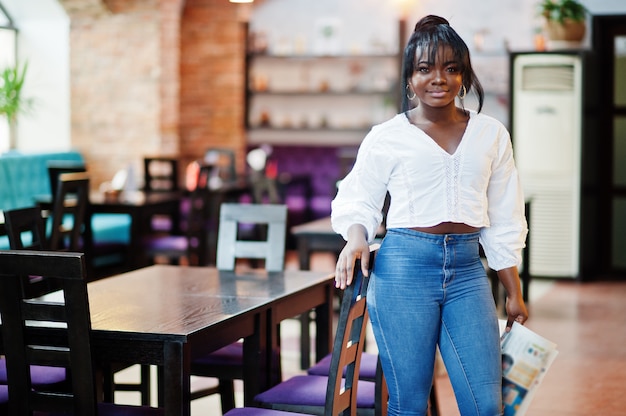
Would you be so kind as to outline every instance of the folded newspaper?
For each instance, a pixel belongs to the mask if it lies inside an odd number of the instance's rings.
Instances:
[[[502,355],[503,381],[502,387],[503,391],[504,416],[521,416],[525,414],[534,394],[548,369],[558,354],[557,345],[532,331],[524,326],[515,322],[508,334],[504,331],[506,324],[506,320],[500,320]]]

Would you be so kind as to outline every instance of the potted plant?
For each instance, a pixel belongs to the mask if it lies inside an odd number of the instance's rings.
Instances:
[[[22,112],[26,111],[32,104],[32,100],[23,97],[22,90],[28,65],[26,63],[21,66],[17,65],[13,67],[6,67],[0,74],[0,117],[5,115],[9,124],[9,148],[12,149],[16,147],[16,129],[17,115]]]
[[[539,4],[541,14],[546,20],[545,28],[547,35],[550,40],[574,42],[579,42],[584,38],[586,27],[586,18],[587,10],[583,4],[575,0],[544,0]]]

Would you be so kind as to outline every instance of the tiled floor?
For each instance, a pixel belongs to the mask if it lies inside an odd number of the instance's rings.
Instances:
[[[529,308],[531,316],[526,325],[533,330],[558,344],[559,354],[543,381],[526,415],[539,416],[614,416],[626,414],[626,321],[626,282],[583,284],[567,281],[553,281],[537,280],[531,284]],[[284,378],[299,373],[299,321],[289,320],[283,323],[283,366]],[[453,394],[444,369],[440,369],[436,380],[438,391],[441,416],[459,416]],[[192,415],[203,416],[221,416],[218,397],[214,396],[197,400],[192,403]],[[320,254],[312,259],[312,268],[332,271],[333,257]],[[137,402],[138,398],[132,393],[118,393],[118,401]],[[294,253],[289,253],[287,267],[297,267]],[[121,374],[122,378],[136,378],[136,368]],[[374,352],[376,347],[370,333],[368,337],[368,349]],[[236,400],[241,404],[242,398],[240,392]]]

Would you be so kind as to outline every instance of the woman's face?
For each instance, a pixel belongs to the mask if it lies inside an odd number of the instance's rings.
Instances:
[[[443,107],[449,105],[454,102],[456,96],[462,87],[462,77],[460,63],[456,60],[452,49],[448,46],[440,46],[435,57],[435,62],[430,62],[429,51],[419,50],[416,51],[416,58],[415,69],[409,81],[410,87],[415,93],[421,105],[436,107]]]

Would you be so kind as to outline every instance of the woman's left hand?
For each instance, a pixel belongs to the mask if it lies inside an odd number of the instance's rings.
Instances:
[[[514,322],[524,324],[528,318],[528,312],[523,299],[519,275],[517,267],[513,266],[508,268],[502,269],[497,272],[499,280],[501,281],[507,293],[507,298],[505,307],[507,315],[507,323],[505,331],[509,332]]]
[[[506,305],[505,307],[507,315],[507,323],[505,331],[510,332],[513,322],[517,322],[520,324],[524,324],[528,318],[528,314],[527,309],[522,297],[518,296],[519,297],[508,297],[506,301]]]

